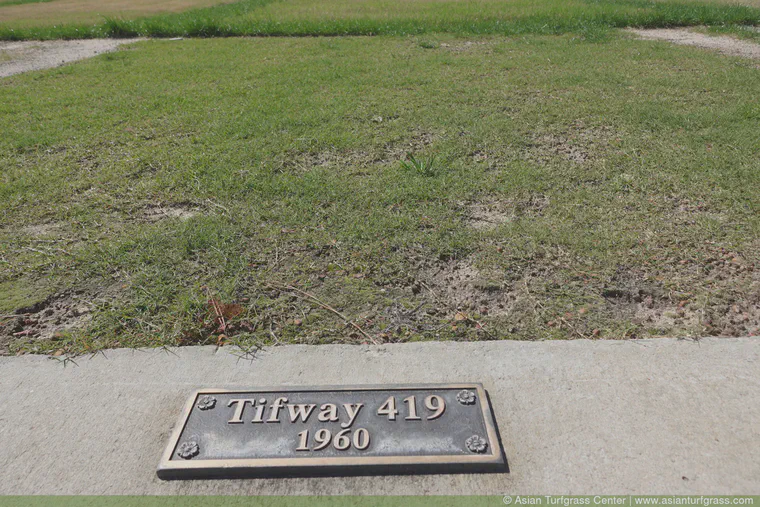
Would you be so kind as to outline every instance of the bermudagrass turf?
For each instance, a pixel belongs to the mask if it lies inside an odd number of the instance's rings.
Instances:
[[[153,346],[198,343],[359,342],[367,339],[321,304],[329,305],[381,342],[433,339],[527,339],[711,334],[748,335],[760,328],[760,222],[759,81],[755,62],[614,35],[603,43],[587,43],[574,36],[458,37],[427,35],[423,37],[276,38],[152,41],[62,68],[3,79],[0,88],[0,316],[30,312],[34,317],[1,321],[0,349],[81,351],[114,346]],[[41,323],[77,324],[72,331],[44,338]]]
[[[748,6],[705,2],[638,0],[518,0],[514,1],[480,0],[470,2],[407,0],[380,1],[332,0],[244,0],[238,3],[138,19],[111,18],[94,24],[59,24],[55,22],[26,22],[22,19],[0,23],[0,39],[126,37],[139,36],[162,37],[190,36],[203,37],[229,36],[401,35],[443,32],[462,34],[557,34],[569,32],[586,33],[593,37],[609,27],[659,27],[668,26],[760,24],[760,9]]]

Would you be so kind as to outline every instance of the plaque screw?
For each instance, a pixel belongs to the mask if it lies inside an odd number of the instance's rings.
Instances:
[[[477,435],[473,435],[467,439],[465,443],[467,448],[472,452],[477,453],[483,453],[487,449],[488,445],[487,441],[481,437]]]
[[[467,405],[474,404],[476,397],[474,392],[467,390],[462,390],[457,394],[456,399],[462,404]]]
[[[189,441],[182,444],[179,448],[177,453],[181,458],[186,459],[190,459],[199,454],[199,445],[193,441]]]
[[[197,407],[201,410],[206,410],[213,409],[215,406],[217,401],[215,397],[206,395],[208,396],[203,396],[200,400]]]

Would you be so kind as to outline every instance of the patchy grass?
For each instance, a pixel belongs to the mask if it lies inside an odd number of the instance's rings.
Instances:
[[[759,325],[760,193],[760,80],[755,62],[613,35],[601,44],[570,36],[428,37],[330,38],[151,41],[70,66],[0,80],[0,217],[0,347],[8,351],[91,351],[106,347],[236,343],[248,348],[262,343],[390,342],[431,339],[540,339],[757,334]],[[435,160],[431,171],[408,170],[409,153],[418,161]]]
[[[29,27],[52,27],[56,31],[63,25],[70,25],[72,31],[78,27],[86,29],[93,28],[84,25],[103,24],[105,18],[130,19],[180,12],[228,3],[235,0],[70,0],[0,0],[0,26],[6,25],[12,28]]]
[[[249,35],[254,36],[415,35],[444,32],[471,35],[497,34],[504,35],[582,33],[588,38],[602,37],[610,27],[661,27],[672,26],[760,24],[760,0],[748,0],[744,3],[677,0],[537,0],[473,0],[465,2],[454,0],[321,0],[245,0],[229,5],[220,5],[183,12],[146,16],[175,3],[115,3],[113,7],[87,4],[96,0],[58,0],[49,4],[5,8],[0,26],[0,38],[9,39],[40,38],[127,37],[139,36],[162,37],[192,36],[201,37]],[[176,0],[178,9],[189,7],[187,0]],[[54,16],[48,10],[70,6]],[[420,40],[422,46],[431,44],[431,40]]]
[[[41,3],[50,2],[54,0],[0,0],[0,7],[28,4],[35,3]]]

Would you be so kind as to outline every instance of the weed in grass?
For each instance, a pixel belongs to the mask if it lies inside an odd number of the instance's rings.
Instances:
[[[420,47],[426,49],[435,49],[441,46],[440,45],[439,43],[431,40],[424,39],[419,42]]]
[[[437,176],[440,172],[440,167],[436,163],[436,156],[434,155],[416,157],[412,154],[408,153],[405,160],[400,161],[401,168],[407,171],[426,177],[432,177]]]

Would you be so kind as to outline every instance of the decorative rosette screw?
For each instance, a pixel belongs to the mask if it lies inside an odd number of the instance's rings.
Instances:
[[[200,450],[199,446],[196,442],[192,441],[188,441],[180,445],[180,446],[177,452],[177,455],[184,459],[190,459],[198,455]]]
[[[209,410],[215,407],[217,401],[215,397],[206,395],[202,397],[199,401],[198,405],[197,405],[200,410]]]
[[[457,394],[456,399],[461,403],[465,405],[470,405],[475,403],[476,397],[475,393],[471,391],[467,390],[462,390]]]
[[[467,448],[472,452],[477,453],[483,453],[487,449],[488,445],[487,441],[481,437],[477,435],[473,435],[467,439],[465,443]]]

